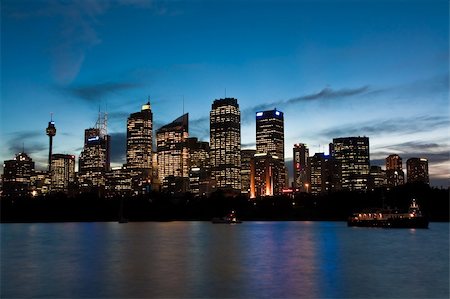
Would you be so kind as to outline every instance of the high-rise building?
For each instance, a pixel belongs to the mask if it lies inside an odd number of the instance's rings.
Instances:
[[[110,168],[110,145],[111,139],[109,135],[107,135],[106,128],[106,113],[103,117],[100,113],[99,118],[95,128],[90,128],[85,130],[84,147],[79,157],[79,163],[78,182],[80,191],[85,192],[97,191],[101,196],[105,187],[105,174]]]
[[[52,116],[51,115],[51,119],[49,123],[48,122],[48,126],[46,129],[46,133],[49,137],[49,147],[48,166],[48,170],[51,175],[51,169],[52,165],[51,164],[52,154],[52,150],[53,138],[56,134],[56,130],[55,123],[52,118]]]
[[[74,190],[75,176],[75,155],[59,154],[53,154],[51,161],[52,166],[51,169],[51,192],[61,192],[68,193],[70,189]]]
[[[345,137],[343,138],[337,138],[333,139],[333,143],[330,148],[332,157],[334,157],[339,166],[339,176],[342,189],[351,191],[358,190],[366,190],[369,174],[370,167],[369,146],[369,137]]]
[[[150,102],[143,105],[140,112],[132,113],[127,120],[127,167],[133,179],[133,191],[137,194],[145,193],[150,189],[152,178],[152,131],[153,119]]]
[[[236,98],[226,98],[213,101],[210,113],[210,148],[211,170],[211,178],[214,183],[216,189],[222,189],[237,193],[241,193],[241,155],[240,151],[241,147],[241,132],[240,113],[239,106]]]
[[[387,186],[392,187],[393,187],[404,184],[404,172],[402,168],[402,159],[399,155],[395,154],[391,154],[393,155],[389,155],[386,159],[386,182]]]
[[[371,166],[370,169],[369,176],[368,187],[371,191],[377,188],[384,187],[386,184],[386,171],[382,170],[383,169],[379,166]]]
[[[162,127],[156,131],[158,159],[158,171],[159,179],[162,184],[163,189],[170,192],[185,192],[188,186],[189,170],[189,151],[186,146],[185,142],[189,135],[188,132],[188,114],[185,114],[168,124]],[[167,190],[174,186],[176,180],[176,186],[182,186],[182,190]],[[178,183],[185,180],[188,183]]]
[[[8,160],[4,161],[4,171],[2,179],[3,188],[2,197],[22,197],[31,195],[31,178],[34,172],[34,167],[35,165],[31,158],[25,153],[18,153],[13,160]]]
[[[316,195],[328,193],[336,189],[337,179],[338,181],[337,173],[337,169],[335,159],[329,155],[325,155],[324,153],[317,153],[313,156],[309,157],[310,163],[310,183],[306,187],[309,189],[304,191],[309,192],[314,195]]]
[[[283,163],[278,163],[282,169],[278,169],[279,178],[277,179],[280,186],[285,187],[288,179],[284,162],[285,155],[284,152],[284,115],[281,111],[275,109],[273,110],[256,112],[256,154],[268,154],[275,158],[277,158]],[[279,191],[281,192],[282,188]]]
[[[132,180],[131,171],[125,166],[121,167],[114,168],[107,172],[105,176],[106,184],[106,191],[105,193],[106,197],[123,197],[132,195],[133,190],[132,189]]]
[[[250,194],[251,171],[251,164],[256,153],[256,150],[250,149],[246,149],[241,151],[241,192],[244,194]]]
[[[194,137],[186,138],[186,146],[189,152],[189,184],[190,192],[196,196],[204,196],[210,194],[210,157],[209,152],[210,150],[208,142],[203,142]]]
[[[307,146],[302,143],[294,144],[293,153],[293,159],[294,181],[294,188],[298,189],[301,192],[306,192],[309,190],[310,180],[310,169],[308,161],[309,155],[309,150]]]
[[[282,170],[282,161],[277,157],[269,154],[263,153],[257,154],[256,153],[254,157],[251,162],[250,196],[250,198],[262,197],[271,196],[277,195],[281,193],[283,187],[279,179],[280,175],[280,170]]]
[[[410,183],[422,183],[429,184],[428,160],[429,159],[423,158],[409,158],[407,161],[407,182]]]

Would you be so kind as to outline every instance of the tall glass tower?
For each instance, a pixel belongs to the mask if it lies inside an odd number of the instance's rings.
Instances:
[[[211,178],[215,185],[215,188],[240,193],[241,189],[241,132],[240,111],[237,99],[232,98],[219,99],[214,101],[210,113],[210,148],[211,170]]]

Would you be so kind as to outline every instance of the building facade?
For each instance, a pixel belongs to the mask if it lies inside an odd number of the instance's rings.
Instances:
[[[369,143],[369,137],[345,137],[343,138],[335,138],[330,148],[330,152],[333,158],[335,159],[339,166],[339,177],[341,185],[340,187],[344,190],[352,191],[359,190],[367,190],[367,186],[370,168]]]
[[[196,196],[204,196],[209,195],[210,191],[210,157],[209,152],[210,150],[208,142],[203,142],[194,137],[186,139],[186,146],[189,152],[189,186],[190,192]]]
[[[226,98],[213,101],[210,113],[210,150],[211,172],[211,177],[213,184],[213,189],[221,189],[236,193],[241,193],[241,127],[239,106],[236,98]]]
[[[256,150],[250,149],[244,149],[246,150],[241,150],[241,193],[249,195],[250,193],[251,171],[251,164],[254,158],[255,153],[256,155]]]
[[[4,161],[4,170],[2,178],[2,186],[3,184],[2,196],[7,198],[16,197],[25,197],[31,195],[31,179],[34,173],[35,164],[29,156],[25,153],[18,153],[13,160],[8,160]]]
[[[264,197],[277,195],[281,194],[283,186],[282,187],[281,182],[279,179],[280,175],[280,171],[283,163],[278,157],[263,153],[257,153],[252,160],[251,165],[250,195],[250,198]]]
[[[325,155],[324,153],[317,153],[313,156],[309,157],[310,169],[310,182],[306,187],[310,189],[304,190],[314,195],[326,194],[330,192],[336,190],[336,185],[338,185],[338,178],[337,174],[338,167],[336,166],[335,159],[329,155]]]
[[[189,137],[188,130],[188,114],[185,114],[168,124],[162,127],[156,131],[158,159],[158,172],[159,180],[162,184],[162,189],[167,190],[172,188],[169,186],[175,186],[173,182],[177,182],[176,186],[183,186],[182,189],[187,189],[185,184],[180,184],[178,181],[189,180],[189,151],[185,143],[187,138]],[[169,190],[172,192],[184,192],[188,190]]]
[[[386,186],[386,171],[382,170],[383,169],[379,166],[371,166],[370,168],[368,185],[368,189],[370,190],[374,190],[374,189]]]
[[[310,182],[310,167],[308,162],[309,154],[309,150],[307,146],[302,143],[294,144],[293,153],[293,160],[294,182],[294,188],[301,192],[306,192],[309,190]]]
[[[69,193],[69,190],[75,190],[75,155],[59,154],[53,154],[51,160],[51,189],[50,187],[51,192],[58,192]]]
[[[423,158],[409,158],[407,161],[407,182],[410,183],[422,183],[429,184],[428,160],[429,159]]]
[[[393,187],[401,185],[403,185],[405,181],[404,171],[403,170],[402,159],[399,155],[395,154],[394,154],[387,156],[385,165],[386,167],[386,183],[388,187]]]

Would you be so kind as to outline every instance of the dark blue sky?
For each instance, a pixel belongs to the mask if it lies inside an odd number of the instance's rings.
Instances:
[[[52,111],[58,132],[54,140],[54,152],[79,155],[83,142],[84,129],[95,125],[99,105],[109,113],[109,132],[113,135],[114,166],[124,162],[126,119],[129,114],[137,111],[150,95],[156,127],[171,121],[183,113],[182,100],[190,117],[190,135],[209,141],[209,113],[212,101],[225,95],[238,98],[242,114],[242,148],[253,148],[255,143],[255,114],[256,110],[277,108],[285,112],[286,158],[292,158],[292,144],[300,142],[308,144],[312,154],[325,150],[334,137],[370,136],[371,160],[380,166],[387,155],[396,153],[405,159],[415,156],[429,157],[432,185],[449,185],[449,157],[449,3],[443,0],[403,1],[399,0],[381,1],[358,0],[348,1],[170,1],[124,0],[42,1],[2,0],[1,5],[1,160],[11,159],[24,146],[40,168],[45,168],[48,143],[45,128]]]

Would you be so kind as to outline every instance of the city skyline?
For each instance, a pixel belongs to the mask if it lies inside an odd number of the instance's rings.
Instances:
[[[233,97],[239,100],[242,118],[242,149],[255,148],[255,112],[277,108],[285,114],[285,149],[287,166],[291,164],[293,146],[297,143],[306,143],[312,156],[317,152],[326,151],[333,138],[353,136],[369,136],[371,143],[371,165],[383,165],[387,155],[398,154],[405,161],[411,157],[424,157],[429,159],[430,183],[434,186],[448,186],[449,153],[448,68],[448,1],[415,1],[407,4],[401,1],[340,1],[262,2],[251,1],[223,2],[159,2],[143,1],[88,1],[66,2],[2,1],[2,121],[1,138],[3,142],[0,158],[4,161],[11,159],[24,148],[39,169],[46,170],[48,159],[48,137],[44,132],[52,111],[58,133],[53,139],[53,153],[80,155],[83,146],[84,130],[94,126],[99,106],[109,114],[109,132],[112,143],[111,166],[119,166],[126,162],[126,122],[129,115],[137,111],[150,95],[154,119],[154,131],[186,111],[190,114],[190,136],[209,142],[209,108],[214,99]]]

